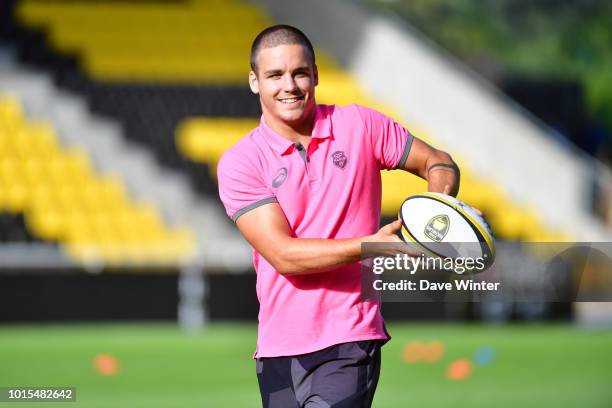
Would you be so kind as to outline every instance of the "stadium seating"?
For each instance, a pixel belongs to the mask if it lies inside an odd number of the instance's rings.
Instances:
[[[82,63],[92,77],[99,80],[163,81],[173,83],[181,82],[196,83],[239,83],[244,80],[250,39],[271,21],[256,7],[234,1],[145,3],[139,2],[62,2],[24,1],[17,10],[18,17],[31,27],[49,27],[49,42],[58,50],[64,52],[82,52]]]
[[[123,123],[128,137],[152,148],[161,162],[189,174],[194,186],[203,194],[216,192],[215,169],[219,156],[255,124],[260,113],[258,102],[246,85],[249,46],[254,34],[272,22],[258,7],[240,1],[126,2],[100,1],[95,2],[23,0],[15,8],[16,18],[31,31],[18,31],[18,40],[30,50],[20,55],[27,61],[54,67],[59,82],[88,95],[93,109],[119,119]],[[498,237],[509,239],[538,240],[562,240],[568,236],[551,230],[533,211],[522,206],[505,193],[501,186],[474,173],[467,164],[459,160],[463,173],[460,198],[484,211]],[[322,103],[346,104],[355,102],[374,107],[395,117],[392,110],[367,96],[356,81],[322,50],[316,50],[321,81],[317,91],[317,100]],[[426,190],[425,182],[409,175],[396,172],[383,172],[383,215],[393,217],[406,195]],[[436,145],[435,138],[419,130],[417,136]],[[79,55],[80,73],[71,55]],[[46,38],[36,34],[32,30],[44,30]]]
[[[121,180],[112,174],[97,174],[85,153],[77,149],[67,149],[59,143],[53,128],[49,123],[29,121],[24,115],[20,103],[15,97],[0,94],[0,213],[23,214],[28,231],[37,238],[57,242],[76,260],[86,262],[104,262],[108,265],[151,264],[162,264],[187,259],[194,249],[193,235],[188,229],[180,228],[169,229],[164,223],[158,212],[150,203],[131,201]],[[12,218],[3,217],[4,223]]]

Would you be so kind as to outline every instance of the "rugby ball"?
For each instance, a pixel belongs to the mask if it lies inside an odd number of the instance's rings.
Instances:
[[[401,236],[405,242],[413,243],[427,255],[436,257],[449,258],[467,257],[483,259],[488,268],[493,262],[495,257],[495,249],[494,238],[488,225],[470,206],[451,196],[439,193],[427,192],[420,194],[414,195],[406,199],[400,207],[399,216],[402,221]]]

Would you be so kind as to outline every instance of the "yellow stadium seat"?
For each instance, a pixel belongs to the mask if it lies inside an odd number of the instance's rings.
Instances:
[[[22,115],[21,107],[16,100],[0,94],[0,210],[24,214],[27,227],[31,233],[42,239],[60,242],[67,253],[75,259],[85,262],[102,262],[119,266],[131,262],[155,258],[154,253],[170,242],[170,247],[164,259],[177,262],[190,255],[187,250],[190,244],[184,244],[185,236],[178,236],[165,224],[156,208],[150,204],[130,201],[120,177],[111,174],[97,175],[86,153],[76,148],[65,149],[59,144],[52,125],[46,122],[28,122]],[[187,239],[195,239],[192,234]]]
[[[258,120],[254,119],[216,118],[191,118],[182,122],[177,128],[175,138],[178,150],[186,157],[192,160],[211,164],[209,166],[212,176],[216,178],[216,166],[222,154],[226,151],[258,125]]]

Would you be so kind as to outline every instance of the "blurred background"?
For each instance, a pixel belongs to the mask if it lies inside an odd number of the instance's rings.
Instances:
[[[463,170],[459,198],[483,211],[498,240],[529,242],[612,242],[612,69],[612,4],[604,0],[410,0],[312,1],[254,0],[5,0],[0,3],[0,367],[0,386],[76,386],[77,406],[92,407],[257,407],[260,400],[251,356],[256,342],[257,298],[249,248],[225,214],[217,195],[215,168],[221,154],[257,125],[261,111],[247,84],[249,47],[255,35],[269,24],[286,23],[300,27],[315,44],[319,69],[318,103],[360,103],[390,114],[420,138],[451,153]],[[500,303],[386,303],[383,308],[393,339],[385,348],[382,376],[375,407],[398,407],[409,403],[437,407],[497,406],[612,407],[612,311],[609,303],[506,302]],[[427,190],[423,181],[399,172],[383,172],[383,223],[394,218],[404,197]]]

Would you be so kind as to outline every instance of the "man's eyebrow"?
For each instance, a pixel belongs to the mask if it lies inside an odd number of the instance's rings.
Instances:
[[[271,69],[273,70],[268,70],[263,73],[266,76],[276,74],[281,74],[284,72],[280,69]],[[294,69],[293,72],[304,71],[310,71],[310,67],[307,65],[303,65],[305,66],[301,66]]]
[[[264,71],[264,75],[278,74],[282,73],[282,70],[278,69],[272,69],[274,70],[270,70]]]

